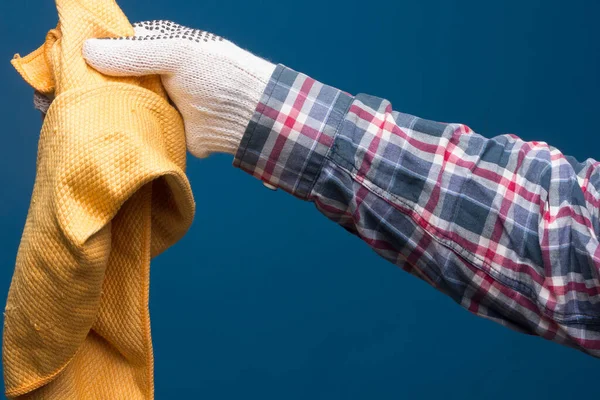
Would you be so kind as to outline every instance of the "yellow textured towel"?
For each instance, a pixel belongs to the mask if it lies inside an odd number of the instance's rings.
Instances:
[[[49,33],[43,46],[27,57],[14,59],[13,64],[27,82],[39,91],[57,95],[44,122],[39,142],[36,180],[6,306],[3,342],[3,361],[7,396],[21,399],[153,399],[153,363],[148,306],[150,259],[165,250],[184,235],[193,220],[194,203],[189,183],[184,173],[186,152],[184,128],[180,115],[169,105],[158,78],[108,78],[88,67],[80,53],[86,38],[131,35],[134,30],[113,0],[56,0],[60,24]]]

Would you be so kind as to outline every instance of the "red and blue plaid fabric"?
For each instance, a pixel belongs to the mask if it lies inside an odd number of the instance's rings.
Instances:
[[[383,257],[447,294],[469,311],[525,333],[538,335],[600,357],[600,250],[599,241],[600,167],[593,159],[580,163],[542,142],[526,142],[513,135],[504,135],[489,139],[475,133],[465,125],[437,123],[394,111],[387,100],[362,94],[354,97],[280,65],[276,69],[242,140],[234,164],[263,181],[314,203],[322,213],[362,239]]]

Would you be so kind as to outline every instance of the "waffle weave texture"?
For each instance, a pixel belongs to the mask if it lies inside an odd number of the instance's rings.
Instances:
[[[3,362],[6,393],[10,399],[153,399],[153,362],[148,304],[150,260],[178,241],[192,224],[195,206],[190,186],[185,174],[186,150],[184,126],[180,115],[169,103],[158,77],[138,78],[116,78],[104,76],[87,65],[82,56],[82,46],[87,38],[133,35],[133,28],[113,0],[56,0],[60,24],[47,35],[45,44],[26,58],[15,57],[13,64],[26,81],[38,91],[55,97],[44,122],[39,141],[35,184],[6,306],[3,342]]]

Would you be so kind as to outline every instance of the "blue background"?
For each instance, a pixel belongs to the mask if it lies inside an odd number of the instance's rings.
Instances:
[[[528,337],[475,317],[432,288],[381,259],[365,245],[318,213],[313,206],[281,192],[267,191],[258,181],[231,167],[232,157],[218,155],[205,160],[189,159],[189,172],[199,208],[193,229],[180,243],[152,263],[151,305],[156,364],[156,399],[399,399],[563,399],[598,397],[598,361],[584,354],[535,337]],[[397,0],[368,1],[336,0],[201,0],[120,0],[120,4],[131,20],[167,19],[220,34],[261,55],[352,93],[364,92],[390,99],[397,110],[440,121],[465,123],[486,136],[515,132],[526,140],[543,140],[582,160],[599,157],[600,133],[597,127],[600,77],[600,1],[510,0],[501,1]],[[2,0],[0,6],[1,147],[0,236],[0,299],[6,297],[33,184],[40,118],[30,105],[32,93],[7,63],[15,52],[27,53],[37,47],[57,19],[51,0]]]

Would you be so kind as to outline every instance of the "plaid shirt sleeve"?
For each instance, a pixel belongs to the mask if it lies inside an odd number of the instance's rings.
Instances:
[[[599,241],[600,166],[593,159],[581,163],[543,142],[526,142],[513,135],[504,135],[489,139],[475,133],[465,125],[437,123],[394,111],[387,100],[362,94],[354,97],[279,64],[273,75],[242,140],[234,164],[266,183],[314,203],[323,214],[359,237],[383,257],[448,295],[471,312],[522,332],[543,337],[600,357],[600,250]]]

